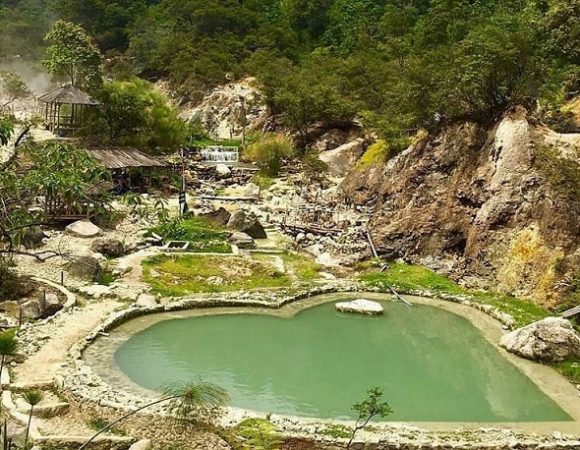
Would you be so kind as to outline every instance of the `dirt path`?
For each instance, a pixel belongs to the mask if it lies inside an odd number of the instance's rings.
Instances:
[[[120,305],[116,300],[106,299],[90,303],[81,308],[76,308],[67,313],[60,316],[54,321],[35,328],[35,333],[48,337],[37,352],[28,358],[24,363],[17,366],[14,371],[16,384],[28,386],[33,385],[41,385],[52,382],[57,371],[66,361],[69,349],[97,326],[109,314]]]

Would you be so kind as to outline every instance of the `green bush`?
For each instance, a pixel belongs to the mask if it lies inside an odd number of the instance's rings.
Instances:
[[[284,160],[292,157],[295,153],[292,143],[283,135],[265,134],[263,138],[248,148],[245,155],[257,164],[263,175],[274,177],[278,175],[282,167]]]
[[[6,258],[0,257],[0,299],[7,300],[14,300],[20,298],[24,286],[21,279],[15,271],[10,261]]]

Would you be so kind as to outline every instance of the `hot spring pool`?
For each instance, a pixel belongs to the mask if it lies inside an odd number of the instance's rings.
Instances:
[[[387,300],[382,303],[386,313],[379,317],[345,315],[335,311],[334,302],[317,305],[301,311],[291,318],[252,313],[208,315],[160,321],[137,333],[120,340],[114,352],[114,360],[119,369],[136,384],[151,390],[178,380],[198,380],[211,381],[227,389],[232,399],[232,406],[264,412],[335,419],[353,417],[350,405],[363,399],[367,390],[376,386],[381,387],[394,412],[387,420],[420,422],[508,422],[567,421],[571,418],[515,366],[499,353],[467,319],[437,307],[421,305],[411,308]]]

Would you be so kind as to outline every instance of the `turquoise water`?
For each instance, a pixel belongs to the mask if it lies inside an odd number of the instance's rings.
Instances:
[[[529,379],[499,353],[468,320],[438,308],[427,306],[408,307],[392,302],[384,302],[385,314],[376,318],[336,313],[332,302],[301,311],[292,319],[253,314],[219,315],[162,321],[133,336],[118,348],[115,359],[120,369],[136,383],[152,390],[171,382],[203,379],[220,385],[229,391],[234,406],[265,412],[336,419],[353,417],[350,405],[363,399],[367,390],[376,386],[381,387],[395,413],[387,419],[396,421],[479,422],[553,421],[570,420],[569,416]]]

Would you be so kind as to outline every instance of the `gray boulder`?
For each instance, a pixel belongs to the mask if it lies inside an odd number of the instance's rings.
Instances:
[[[126,249],[124,243],[118,239],[114,238],[104,238],[102,239],[98,239],[93,242],[91,246],[91,250],[97,253],[99,253],[107,257],[113,258],[120,257],[126,254]]]
[[[201,214],[200,216],[205,218],[216,224],[223,226],[227,225],[232,215],[225,208],[221,207],[216,210],[208,213]]]
[[[40,304],[39,300],[29,300],[21,305],[22,311],[22,316],[27,319],[38,319],[42,316]]]
[[[570,321],[557,317],[548,317],[502,336],[500,341],[500,345],[510,352],[522,357],[532,360],[551,363],[552,362],[560,362],[568,358],[580,356],[580,335],[573,327]]]
[[[136,303],[137,306],[145,308],[152,308],[157,306],[157,301],[156,297],[150,294],[143,293],[138,296]]]
[[[74,256],[69,266],[69,273],[74,277],[89,281],[94,281],[100,278],[103,272],[103,269],[98,259],[92,256]]]
[[[251,237],[255,239],[266,239],[267,235],[263,227],[258,220],[253,214],[249,214],[242,210],[238,210],[233,214],[227,224],[228,228],[248,234]]]
[[[218,176],[225,178],[231,176],[231,172],[232,173],[230,169],[227,165],[223,164],[217,164],[215,167],[216,172]]]
[[[79,220],[67,226],[65,230],[67,234],[82,238],[90,238],[95,237],[101,234],[101,229],[89,220]]]
[[[255,248],[255,243],[253,238],[247,234],[242,232],[235,232],[229,237],[229,242],[234,245],[241,249],[251,249]]]
[[[31,227],[23,232],[21,240],[23,246],[27,249],[34,249],[40,247],[43,243],[43,239],[47,237],[43,230],[39,227]]]
[[[51,293],[47,293],[45,298],[41,298],[40,301],[42,317],[46,318],[52,316],[63,308],[63,306],[60,302],[59,297],[55,294]]]

